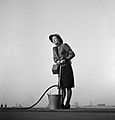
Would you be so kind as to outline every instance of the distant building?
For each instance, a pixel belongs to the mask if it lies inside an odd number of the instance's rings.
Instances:
[[[6,103],[4,107],[7,108],[7,104]]]
[[[101,104],[98,104],[96,105],[102,107],[105,106],[107,105],[105,103]]]
[[[93,106],[92,101],[90,101],[90,106]]]
[[[3,108],[3,104],[1,104],[1,108]]]
[[[80,107],[78,102],[75,102],[75,104],[70,106],[73,108],[77,108]]]

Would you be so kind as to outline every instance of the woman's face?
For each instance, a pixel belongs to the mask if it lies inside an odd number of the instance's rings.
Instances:
[[[59,39],[55,36],[54,37],[53,35],[52,40],[55,45],[59,45],[60,43]]]

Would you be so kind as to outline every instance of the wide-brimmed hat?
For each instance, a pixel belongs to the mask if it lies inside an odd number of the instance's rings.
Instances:
[[[55,36],[58,38],[59,38],[60,42],[63,43],[63,41],[60,35],[58,34],[51,34],[49,37],[50,40],[53,44],[52,37]]]

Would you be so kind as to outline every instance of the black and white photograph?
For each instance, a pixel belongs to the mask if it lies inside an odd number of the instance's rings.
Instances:
[[[115,44],[115,0],[0,0],[0,120],[65,120],[115,120]]]

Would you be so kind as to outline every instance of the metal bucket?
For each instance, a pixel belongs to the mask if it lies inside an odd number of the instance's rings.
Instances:
[[[48,94],[48,98],[49,102],[48,107],[50,109],[60,109],[61,99],[61,95],[55,94]]]

